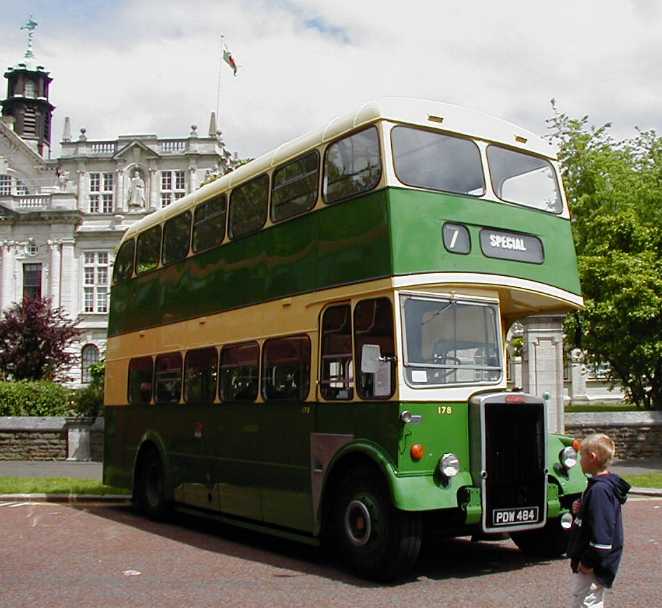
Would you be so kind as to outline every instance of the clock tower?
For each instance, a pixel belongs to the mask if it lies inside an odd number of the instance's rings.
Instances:
[[[28,32],[28,45],[23,59],[13,67],[8,68],[4,75],[7,80],[7,98],[1,102],[2,108],[2,116],[13,118],[13,130],[41,156],[45,158],[49,155],[50,149],[52,112],[55,107],[49,103],[49,86],[52,80],[42,65],[35,65],[34,56],[32,48],[32,37],[37,24],[31,17],[21,28]]]

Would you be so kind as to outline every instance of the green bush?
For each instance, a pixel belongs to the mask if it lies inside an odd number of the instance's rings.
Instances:
[[[79,416],[94,417],[98,416],[101,411],[103,404],[103,388],[93,383],[76,392],[74,400],[74,413]]]
[[[72,414],[75,402],[75,391],[53,382],[45,381],[18,381],[12,382],[0,381],[0,416],[67,416]]]

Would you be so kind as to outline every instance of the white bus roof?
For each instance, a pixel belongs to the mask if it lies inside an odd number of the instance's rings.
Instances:
[[[447,103],[421,99],[392,97],[366,103],[355,112],[334,118],[323,128],[298,137],[257,158],[196,191],[193,199],[189,195],[165,208],[159,210],[129,228],[124,236],[124,240],[133,236],[150,226],[158,224],[216,193],[224,191],[323,144],[355,129],[382,120],[415,125],[463,135],[476,139],[502,144],[556,160],[553,147],[541,137],[512,123],[482,112]]]

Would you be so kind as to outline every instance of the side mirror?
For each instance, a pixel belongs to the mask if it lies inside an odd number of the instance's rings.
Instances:
[[[361,372],[375,374],[379,371],[380,363],[382,360],[380,346],[372,344],[365,344],[362,346],[361,359]]]

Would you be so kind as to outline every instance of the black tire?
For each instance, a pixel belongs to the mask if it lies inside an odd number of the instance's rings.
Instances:
[[[141,456],[137,467],[135,491],[134,496],[137,509],[152,519],[157,520],[165,520],[170,511],[170,503],[166,500],[165,489],[165,479],[163,463],[156,449],[147,449]]]
[[[422,536],[422,522],[420,514],[401,511],[392,506],[388,490],[380,473],[372,467],[359,467],[344,478],[337,487],[337,492],[330,515],[335,545],[342,563],[348,563],[352,570],[361,577],[385,582],[404,577],[410,572],[418,557]]]
[[[522,552],[531,556],[552,558],[562,556],[567,550],[569,538],[569,532],[561,527],[560,518],[556,518],[548,521],[545,527],[535,530],[525,532],[511,533],[511,538]]]

